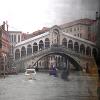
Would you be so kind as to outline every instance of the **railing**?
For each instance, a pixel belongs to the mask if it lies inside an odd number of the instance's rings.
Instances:
[[[86,55],[81,54],[80,52],[75,52],[77,51],[73,50],[61,45],[52,45],[51,47],[42,49],[42,50],[37,51],[30,55],[27,55],[19,59],[16,59],[15,62],[19,62],[18,61],[32,58],[33,59],[36,57],[46,54],[51,53],[59,53],[57,52],[61,53],[65,53],[66,55],[66,53],[75,57],[79,57],[88,58],[92,58],[94,57],[90,57]]]

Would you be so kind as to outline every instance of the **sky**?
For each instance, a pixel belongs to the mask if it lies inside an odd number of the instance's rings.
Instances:
[[[0,25],[1,25],[3,21],[7,21],[9,26],[9,30],[12,31],[18,31],[27,32],[31,33],[35,31],[43,28],[44,27],[52,27],[54,25],[58,25],[66,23],[77,19],[84,18],[88,18],[95,19],[95,12],[98,11],[99,11],[99,0],[0,0]]]

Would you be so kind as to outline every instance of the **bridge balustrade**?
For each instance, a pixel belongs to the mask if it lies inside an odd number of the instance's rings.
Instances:
[[[36,51],[32,54],[31,55],[27,55],[19,59],[15,59],[15,62],[22,61],[20,60],[30,59],[30,58],[34,59],[34,58],[44,54],[48,54],[49,52],[52,53],[57,53],[58,51],[64,53],[68,53],[70,55],[74,55],[72,56],[78,57],[91,58],[90,56],[84,55],[79,52],[77,52],[74,50],[68,48],[62,45],[51,45],[51,47],[45,48],[38,51]]]

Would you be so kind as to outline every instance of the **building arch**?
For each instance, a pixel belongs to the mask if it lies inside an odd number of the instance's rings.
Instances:
[[[49,38],[46,38],[45,41],[45,48],[49,48],[50,46],[50,42]]]
[[[72,50],[73,48],[73,42],[74,41],[70,40],[68,42],[68,48]]]
[[[44,48],[44,44],[42,40],[40,40],[39,43],[39,50],[45,49]]]
[[[33,44],[33,53],[37,51],[38,51],[38,46],[36,42]]]
[[[27,47],[27,55],[33,54],[32,53],[32,46],[29,44]]]
[[[27,56],[26,55],[26,48],[23,46],[22,45],[21,52],[21,57]]]
[[[63,38],[62,43],[63,46],[67,47],[67,39],[65,38]]]
[[[54,38],[54,42],[52,43],[59,45],[60,43],[60,34],[58,33],[60,33],[58,28],[54,28],[56,29],[53,29],[53,33],[54,37],[52,38]]]
[[[79,46],[78,42],[75,42],[74,44],[74,48],[75,52],[79,52]]]
[[[93,48],[92,51],[92,55],[95,57],[97,57],[97,52],[96,48]]]
[[[85,54],[85,46],[86,45],[82,44],[80,46],[80,52],[81,54]]]
[[[86,48],[86,54],[87,56],[91,56],[91,49],[88,45]]]
[[[15,51],[15,58],[16,60],[20,58],[20,51],[21,50],[17,49]]]

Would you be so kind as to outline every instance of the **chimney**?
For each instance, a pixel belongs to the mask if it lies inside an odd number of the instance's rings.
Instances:
[[[8,21],[6,21],[6,25],[7,29],[6,31],[8,31]]]
[[[3,21],[2,29],[5,30],[5,21]]]

